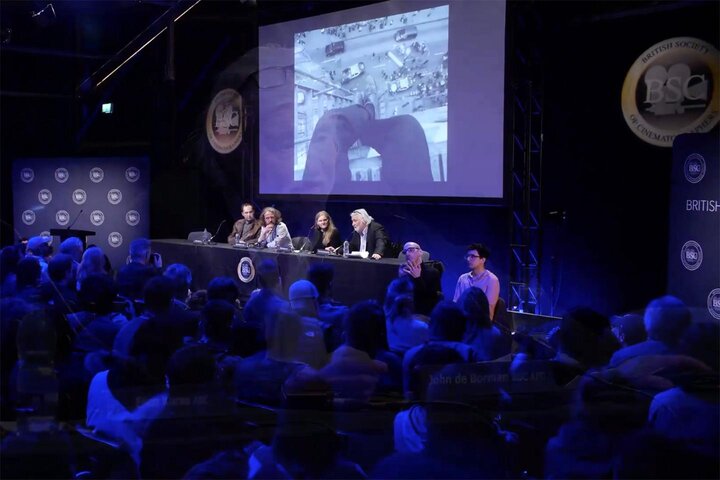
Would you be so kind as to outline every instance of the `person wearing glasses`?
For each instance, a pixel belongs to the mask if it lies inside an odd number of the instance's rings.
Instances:
[[[432,310],[438,302],[442,299],[441,272],[430,263],[423,261],[423,251],[419,244],[415,242],[408,242],[404,244],[402,252],[405,256],[406,260],[405,264],[401,265],[399,271],[399,277],[407,276],[413,284],[413,289],[414,309],[415,313],[429,317]]]
[[[258,241],[262,245],[272,248],[292,248],[292,243],[288,228],[282,221],[281,212],[273,207],[265,207],[262,211],[260,216],[264,226],[262,227]]]
[[[490,271],[485,268],[486,262],[490,255],[489,249],[482,244],[475,243],[468,246],[465,257],[470,272],[460,275],[457,282],[453,301],[456,303],[464,291],[471,287],[478,287],[484,292],[488,299],[491,319],[494,315],[494,311],[499,297],[499,279]]]

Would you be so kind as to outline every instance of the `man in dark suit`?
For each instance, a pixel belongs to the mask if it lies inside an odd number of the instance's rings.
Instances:
[[[246,243],[253,242],[259,237],[262,225],[260,220],[255,218],[255,213],[253,205],[249,203],[244,203],[242,206],[242,218],[236,221],[233,227],[232,231],[228,237],[228,244],[234,244],[236,240],[236,235],[239,235],[239,240]]]
[[[131,300],[138,300],[143,298],[143,289],[148,280],[161,274],[162,262],[158,254],[153,254],[151,250],[151,244],[149,240],[144,238],[138,238],[131,242],[129,256],[130,262],[119,270],[117,277],[117,283],[120,295]]]
[[[365,209],[356,209],[351,214],[351,218],[353,229],[352,238],[350,242],[350,251],[368,252],[373,259],[379,259],[384,256],[388,247],[389,240],[383,226],[379,223],[375,222]]]
[[[442,299],[441,276],[441,272],[431,264],[423,261],[423,252],[419,244],[415,242],[408,242],[404,244],[402,251],[406,259],[406,263],[402,265],[399,270],[399,276],[408,276],[413,284],[413,291],[415,312],[422,315],[429,316],[436,304]]]

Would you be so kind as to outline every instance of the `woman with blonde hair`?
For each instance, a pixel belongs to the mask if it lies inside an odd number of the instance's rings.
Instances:
[[[315,221],[310,238],[311,249],[313,252],[319,250],[335,251],[342,244],[339,231],[335,226],[329,214],[325,211],[319,211],[315,217]]]
[[[272,248],[292,248],[291,237],[288,228],[282,221],[282,216],[280,211],[273,207],[267,207],[262,210],[260,218],[263,224],[258,242]]]

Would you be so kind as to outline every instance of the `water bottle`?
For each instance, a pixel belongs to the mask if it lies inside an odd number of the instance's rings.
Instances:
[[[236,233],[235,236],[235,245],[240,245],[240,239],[241,237],[239,233]]]
[[[343,244],[343,255],[344,257],[348,257],[350,253],[349,243],[346,239]]]

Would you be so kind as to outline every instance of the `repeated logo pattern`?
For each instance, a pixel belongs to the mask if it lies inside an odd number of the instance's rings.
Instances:
[[[122,200],[122,192],[118,189],[112,189],[108,191],[107,198],[109,202],[113,205],[118,205]]]
[[[72,195],[73,202],[78,205],[81,205],[85,203],[87,199],[87,193],[82,189],[75,189]]]
[[[65,210],[58,210],[55,215],[56,223],[61,226],[65,226],[69,224],[70,218],[69,212]]]
[[[125,218],[127,224],[131,226],[136,226],[139,224],[140,220],[140,215],[138,211],[134,210],[131,210],[126,213]]]
[[[52,200],[52,194],[50,190],[46,189],[43,189],[38,192],[38,200],[41,204],[46,205],[48,205]]]
[[[69,178],[69,173],[67,169],[62,167],[57,169],[56,169],[54,174],[55,180],[59,183],[63,184],[67,182]]]
[[[103,181],[104,177],[104,172],[102,168],[98,167],[95,167],[90,170],[89,174],[90,180],[94,183],[99,183]]]

